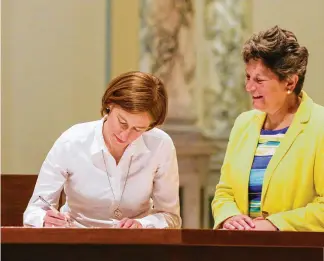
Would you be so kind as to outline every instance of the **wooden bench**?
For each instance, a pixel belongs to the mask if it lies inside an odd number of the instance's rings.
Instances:
[[[37,175],[8,175],[2,174],[1,177],[1,226],[22,226],[23,214],[32,195],[37,178]]]
[[[2,174],[1,177],[1,226],[22,226],[23,222],[23,214],[25,210],[32,195],[36,181],[38,176],[34,174],[26,175]],[[62,198],[65,198],[61,196],[60,205],[62,205]]]

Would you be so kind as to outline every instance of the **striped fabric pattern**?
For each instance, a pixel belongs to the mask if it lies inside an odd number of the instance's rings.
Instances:
[[[253,162],[250,173],[249,186],[249,217],[253,218],[261,216],[261,211],[260,207],[261,203],[261,197],[263,181],[265,172],[270,161],[275,152],[288,129],[288,127],[280,130],[261,130],[257,147]]]

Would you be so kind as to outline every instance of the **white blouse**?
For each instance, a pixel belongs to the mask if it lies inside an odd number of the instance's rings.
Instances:
[[[166,133],[159,129],[155,128],[144,133],[127,147],[118,165],[113,157],[106,148],[103,137],[102,130],[104,119],[97,121],[78,124],[65,131],[55,143],[46,158],[41,168],[34,191],[23,217],[23,222],[25,226],[42,227],[47,207],[37,196],[41,196],[56,208],[63,188],[66,196],[66,202],[59,211],[67,213],[76,220],[75,225],[81,227],[114,227],[119,222],[114,215],[114,211],[118,208],[122,213],[122,218],[126,217],[138,220],[146,228],[150,227],[159,228],[181,228],[181,223],[179,201],[179,175],[175,148],[171,139]]]

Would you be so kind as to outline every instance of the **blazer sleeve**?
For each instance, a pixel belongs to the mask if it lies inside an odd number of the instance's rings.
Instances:
[[[216,185],[216,189],[215,193],[214,198],[211,204],[212,212],[214,219],[214,229],[218,229],[225,220],[230,217],[241,214],[241,213],[236,204],[230,177],[230,164],[235,145],[234,141],[236,136],[239,135],[242,124],[244,120],[244,115],[241,114],[236,120],[230,134],[228,145],[226,151],[225,156],[221,170],[220,182]]]
[[[266,218],[273,223],[279,230],[284,231],[320,231],[324,232],[324,138],[323,136],[320,142],[319,140],[318,147],[316,153],[314,167],[314,188],[317,195],[312,202],[308,203],[305,207],[299,208],[293,210],[272,214]]]

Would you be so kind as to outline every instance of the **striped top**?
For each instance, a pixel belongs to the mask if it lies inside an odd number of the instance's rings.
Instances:
[[[288,127],[280,130],[266,130],[262,129],[260,135],[256,151],[250,172],[249,187],[248,194],[249,192],[249,216],[253,218],[261,216],[261,211],[260,207],[261,203],[261,197],[264,175],[268,165],[271,159],[288,129]]]

